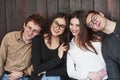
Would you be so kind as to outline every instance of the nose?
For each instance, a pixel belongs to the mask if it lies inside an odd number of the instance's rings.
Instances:
[[[93,24],[97,24],[97,20],[95,19],[93,20],[92,21]]]
[[[76,28],[75,24],[74,26],[73,24],[72,29],[75,30]]]
[[[59,29],[60,29],[60,28],[59,24],[56,28]]]
[[[33,33],[32,29],[29,33],[31,36]]]

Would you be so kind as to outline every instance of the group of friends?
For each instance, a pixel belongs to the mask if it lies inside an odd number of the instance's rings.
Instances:
[[[46,21],[43,17],[38,14],[34,14],[30,16],[25,20],[23,25],[23,29],[19,31],[15,31],[7,33],[4,37],[1,43],[0,50],[0,80],[120,80],[120,37],[120,21],[113,21],[104,16],[104,14],[100,12],[94,11],[87,11],[77,10],[68,15],[65,13],[61,12],[57,13],[48,20],[50,21]]]

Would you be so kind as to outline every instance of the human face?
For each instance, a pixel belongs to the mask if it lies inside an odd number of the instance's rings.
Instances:
[[[70,21],[70,25],[69,26],[70,30],[73,35],[73,36],[77,37],[80,31],[80,23],[78,19],[76,18],[72,18]]]
[[[39,35],[41,29],[39,25],[34,23],[33,21],[29,21],[26,25],[24,23],[24,27],[23,38],[25,41],[29,41],[30,40],[37,35]]]
[[[51,32],[53,36],[58,36],[62,34],[63,34],[63,33],[65,30],[66,26],[65,19],[63,18],[56,18],[53,22],[51,26]]]
[[[91,13],[87,16],[86,21],[86,23],[88,27],[92,29],[94,31],[102,31],[104,28],[106,23],[105,20],[104,15]]]

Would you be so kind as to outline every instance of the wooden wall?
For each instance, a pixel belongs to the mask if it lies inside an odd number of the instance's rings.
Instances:
[[[22,27],[23,23],[25,19],[25,18],[34,13],[38,13],[44,17],[47,18],[50,16],[51,16],[58,12],[65,12],[69,14],[70,13],[76,10],[95,10],[103,12],[104,14],[109,16],[113,18],[111,19],[118,20],[119,20],[120,16],[120,0],[0,0],[0,43],[4,35],[8,32],[16,30],[20,30]]]

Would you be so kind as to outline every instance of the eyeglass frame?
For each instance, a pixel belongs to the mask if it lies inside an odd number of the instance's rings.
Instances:
[[[26,25],[27,30],[32,31],[32,33],[37,34],[41,33],[39,32],[41,31],[33,29],[31,28],[33,27],[29,26]]]
[[[60,24],[59,23],[57,20],[54,20],[52,24],[53,26],[58,27],[60,28],[58,29],[65,29],[66,27],[66,25]]]
[[[94,28],[93,27],[95,23],[93,22],[96,21],[97,17],[98,17],[97,14],[93,14],[91,17],[91,21],[88,23],[88,27],[90,28]]]

